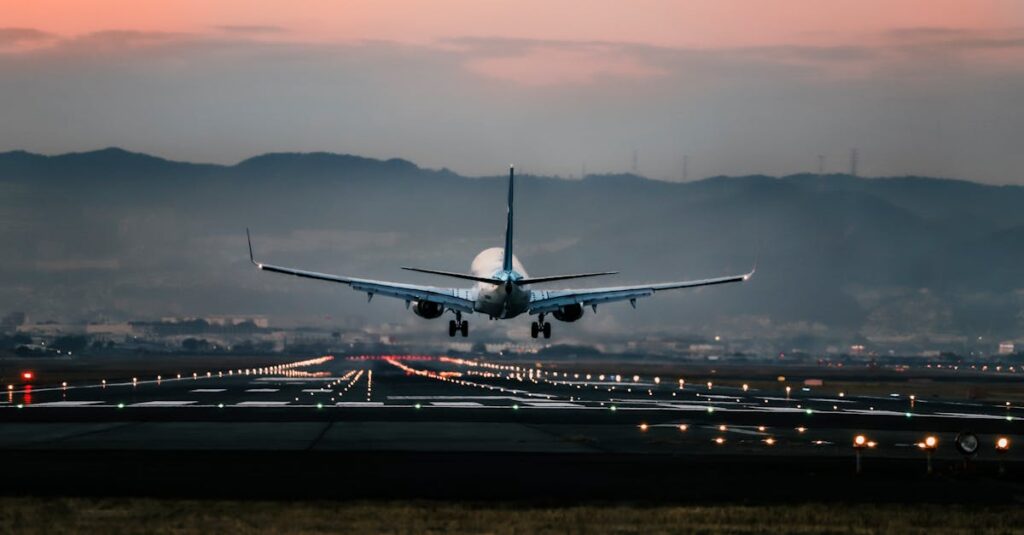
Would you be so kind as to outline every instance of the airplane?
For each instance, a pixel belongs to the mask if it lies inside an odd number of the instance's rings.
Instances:
[[[753,275],[757,267],[745,274],[707,279],[649,284],[581,289],[549,290],[530,289],[531,285],[616,274],[612,271],[533,277],[529,276],[513,252],[515,167],[509,166],[507,216],[504,246],[485,249],[473,259],[469,274],[405,266],[405,270],[476,282],[471,288],[434,287],[359,278],[308,271],[258,262],[253,253],[251,236],[246,228],[250,260],[259,270],[275,273],[348,285],[354,290],[367,293],[369,302],[376,295],[402,299],[417,316],[427,319],[435,319],[451,311],[455,317],[448,323],[448,335],[453,338],[458,333],[467,338],[469,332],[469,321],[463,319],[463,314],[481,313],[493,320],[511,319],[523,314],[535,315],[538,319],[531,324],[531,338],[551,337],[551,324],[545,320],[549,314],[561,322],[575,322],[583,316],[586,306],[596,313],[599,304],[628,300],[635,309],[637,300],[662,291],[748,281]]]

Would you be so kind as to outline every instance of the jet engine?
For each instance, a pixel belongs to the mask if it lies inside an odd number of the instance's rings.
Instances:
[[[578,304],[574,304],[572,305],[564,306],[552,313],[555,319],[565,322],[573,322],[579,320],[582,316],[584,311],[582,305]]]
[[[444,312],[444,306],[441,304],[428,301],[417,301],[413,307],[413,310],[416,315],[428,319],[433,319],[441,316]]]

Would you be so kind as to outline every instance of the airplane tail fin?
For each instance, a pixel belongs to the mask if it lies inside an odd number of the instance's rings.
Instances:
[[[507,222],[505,236],[503,263],[503,270],[509,273],[513,268],[513,231],[514,215],[513,211],[514,205],[514,166],[510,166],[508,186],[507,213]]]

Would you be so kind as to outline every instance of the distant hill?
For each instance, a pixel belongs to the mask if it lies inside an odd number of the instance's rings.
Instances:
[[[749,285],[659,296],[641,303],[639,310],[612,306],[562,331],[589,336],[637,331],[674,334],[726,332],[736,336],[794,336],[826,344],[859,339],[953,343],[977,337],[1014,339],[1024,333],[1024,209],[1024,188],[920,177],[866,178],[806,174],[781,177],[714,177],[687,183],[671,183],[630,175],[592,175],[577,181],[525,175],[519,183],[517,254],[533,275],[613,268],[623,274],[591,284],[700,277],[743,272],[759,257],[757,277]],[[371,304],[346,289],[255,274],[245,260],[244,228],[252,226],[259,255],[270,261],[328,271],[440,284],[451,282],[399,271],[401,264],[464,271],[477,251],[501,242],[504,176],[464,177],[446,170],[428,170],[401,159],[382,160],[330,153],[279,153],[260,155],[231,166],[177,162],[112,148],[48,157],[21,151],[0,153],[0,273],[6,282],[0,289],[1,314],[19,309],[35,317],[82,318],[147,318],[178,314],[265,313],[280,321],[328,316],[377,323],[417,324],[400,304]]]

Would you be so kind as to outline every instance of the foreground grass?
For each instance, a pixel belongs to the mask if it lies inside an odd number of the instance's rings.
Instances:
[[[56,498],[0,498],[0,533],[37,534],[126,533],[180,534],[185,533],[292,533],[299,534],[358,533],[414,534],[435,533],[482,533],[507,534],[562,533],[681,533],[728,534],[779,533],[812,534],[984,534],[1021,533],[1024,528],[1024,512],[1018,507],[975,507],[932,505],[846,505],[824,504],[749,506],[730,505],[654,506],[595,505],[562,507],[518,506],[511,504],[451,504],[440,502],[291,502]]]

